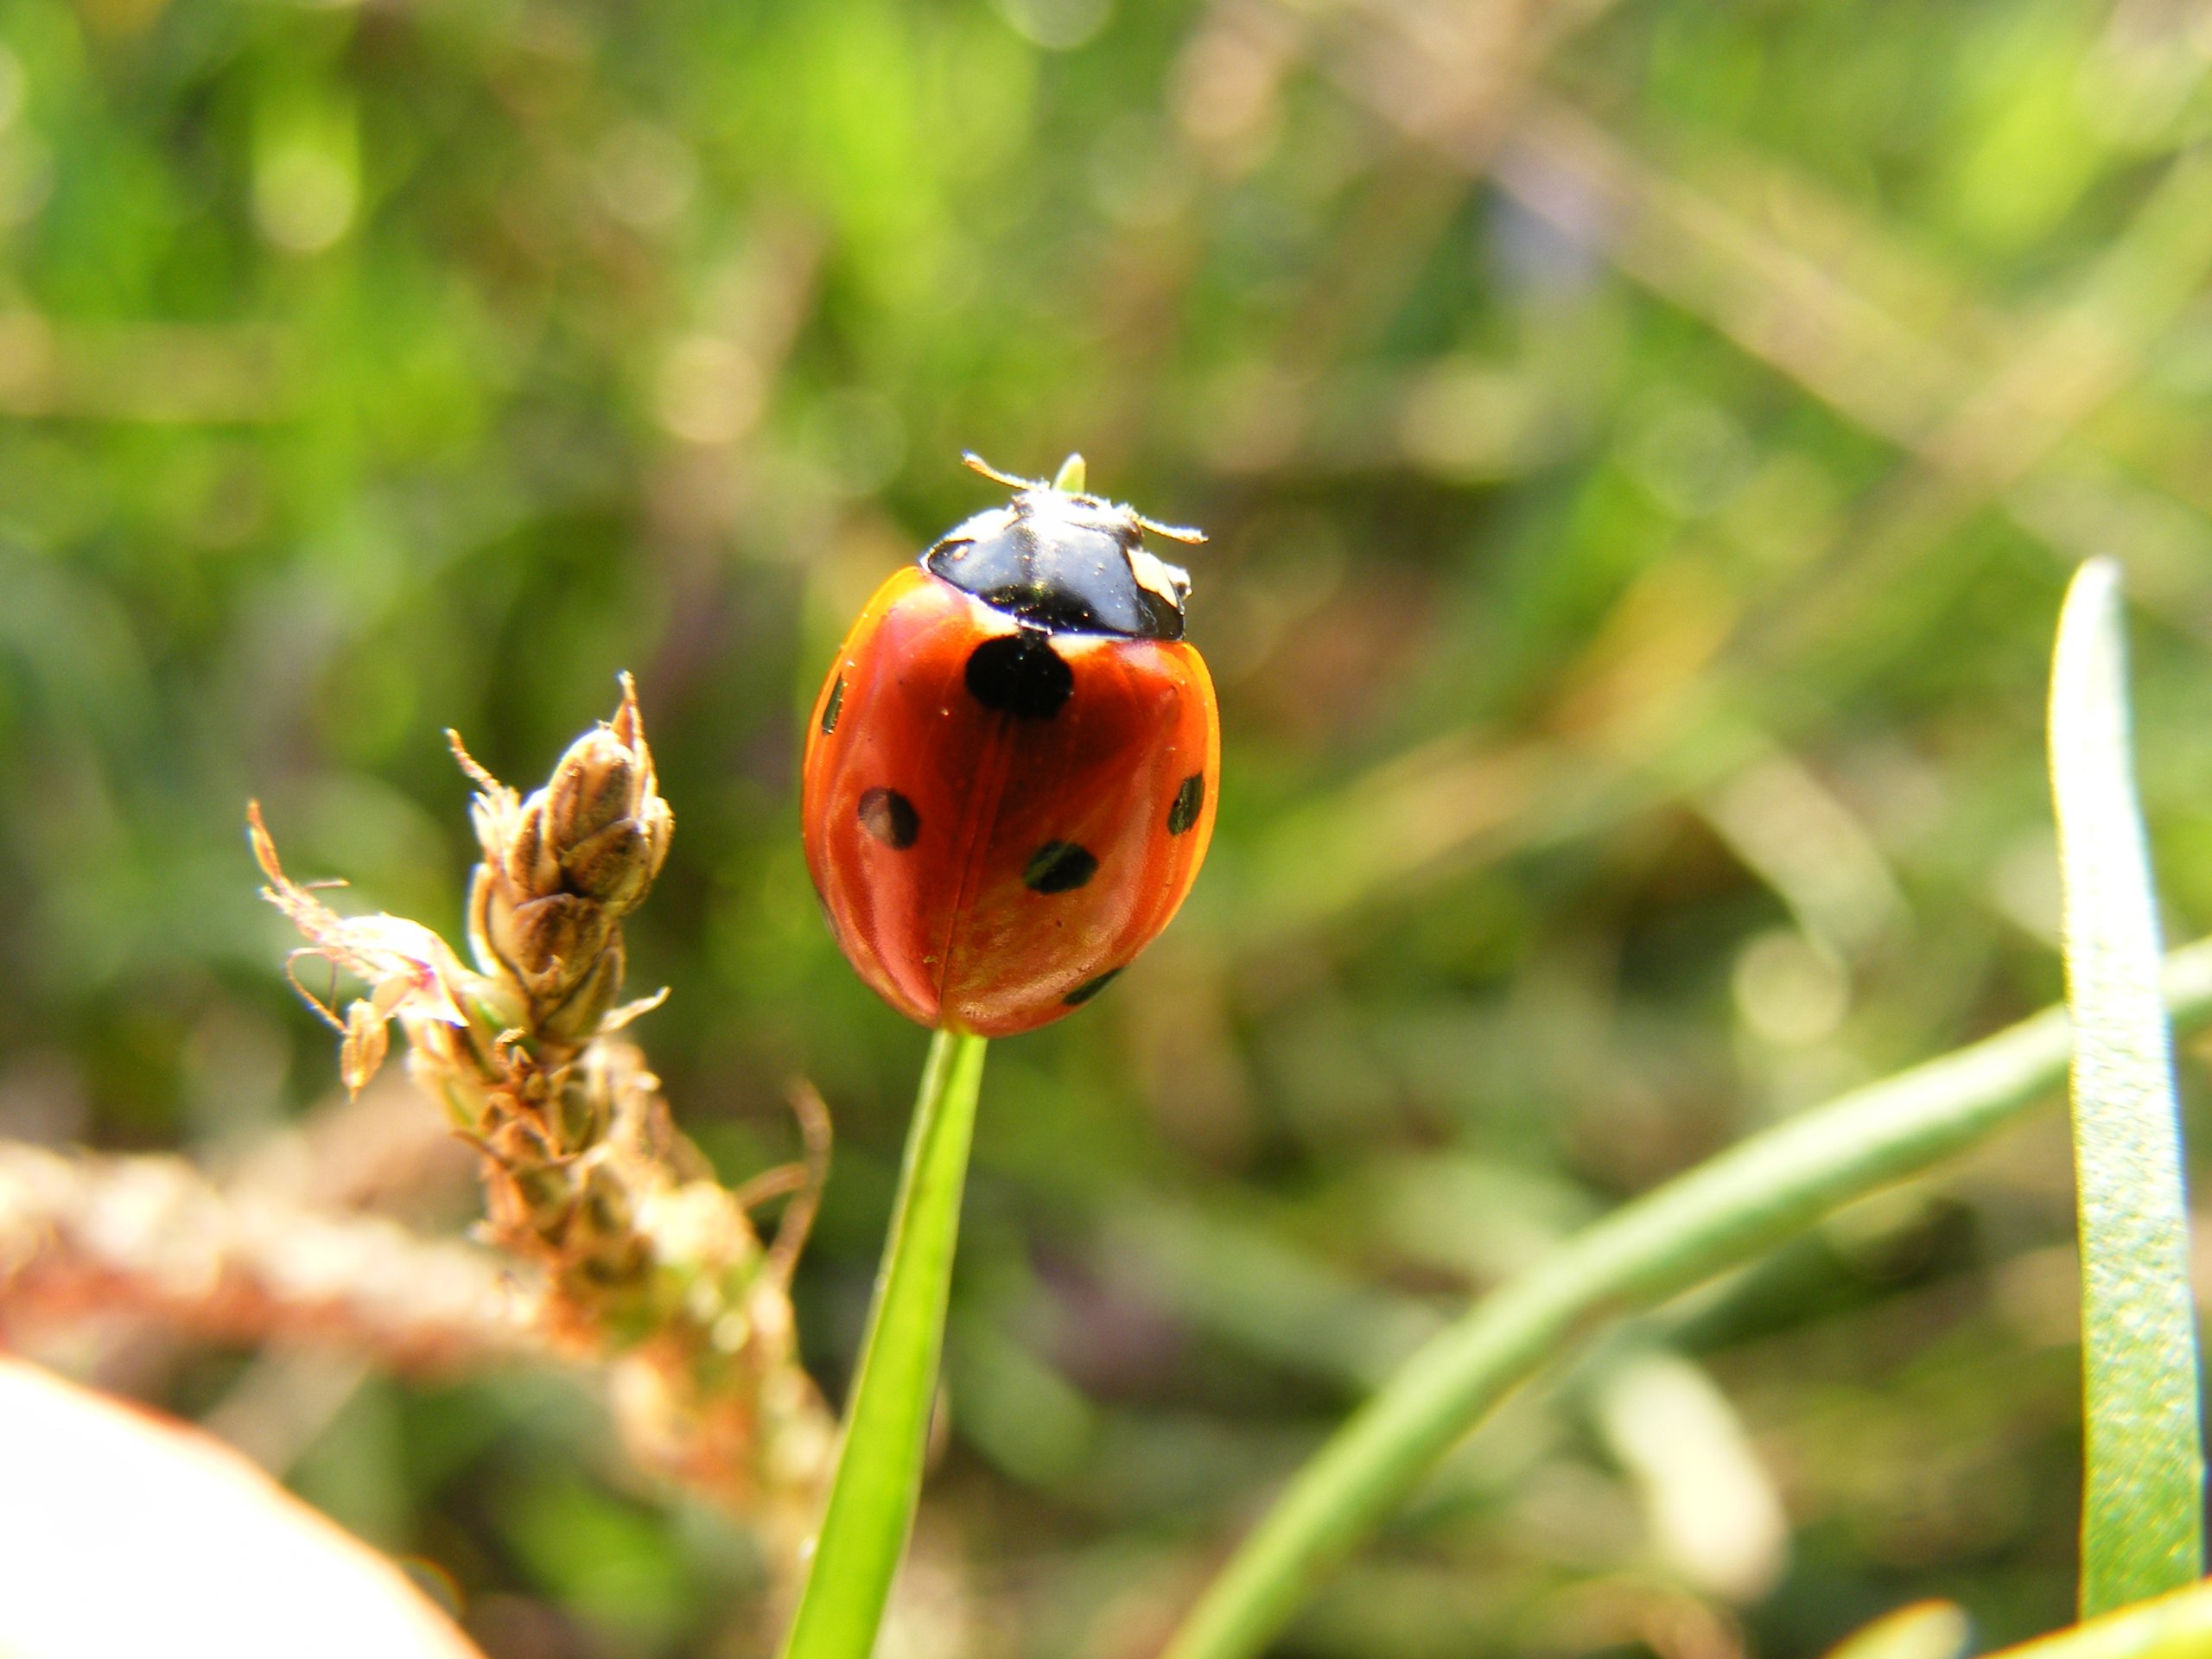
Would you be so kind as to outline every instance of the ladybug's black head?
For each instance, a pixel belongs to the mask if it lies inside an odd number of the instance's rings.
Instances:
[[[921,556],[924,567],[949,582],[1036,628],[1169,640],[1181,639],[1189,578],[1184,570],[1158,559],[1142,546],[1142,531],[1152,525],[1125,505],[1037,483],[1020,488],[1008,505],[977,514],[950,531]]]

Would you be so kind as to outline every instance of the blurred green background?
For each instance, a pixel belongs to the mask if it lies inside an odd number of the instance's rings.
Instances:
[[[0,1137],[183,1150],[232,1172],[335,1094],[333,1043],[294,999],[240,830],[257,794],[292,868],[456,933],[472,841],[443,727],[525,787],[634,670],[679,832],[662,887],[630,928],[632,985],[675,993],[639,1030],[683,1122],[734,1179],[791,1154],[786,1080],[812,1077],[836,1117],[836,1173],[797,1290],[810,1362],[834,1395],[856,1340],[924,1039],[853,979],[819,921],[795,830],[798,726],[836,637],[881,576],[996,491],[953,464],[963,447],[1032,474],[1081,448],[1096,489],[1206,529],[1190,618],[1222,691],[1225,753],[1215,850],[1185,915],[1108,998],[991,1056],[950,1343],[950,1421],[908,1582],[898,1655],[1140,1659],[1266,1491],[1436,1319],[1591,1216],[1774,1116],[1981,1033],[2056,997],[2056,881],[2040,741],[2047,650],[2064,577],[2095,551],[2128,565],[2145,801],[2175,939],[2212,927],[2212,13],[2188,0],[1745,3],[987,0],[753,8],[690,0],[8,0],[0,8]],[[1916,1595],[1958,1597],[1993,1642],[2063,1623],[2071,1611],[2079,1459],[2068,1152],[2056,1109],[1963,1167],[1849,1214],[1758,1270],[1608,1343],[1477,1435],[1376,1545],[1319,1591],[1280,1651],[1312,1659],[1592,1654],[1790,1659]],[[547,1376],[419,1384],[105,1332],[55,1341],[52,1357],[236,1429],[346,1525],[435,1567],[493,1659],[758,1653],[757,1582],[741,1539],[626,1475],[588,1398]],[[403,1208],[458,1228],[471,1205],[466,1162],[440,1164]]]

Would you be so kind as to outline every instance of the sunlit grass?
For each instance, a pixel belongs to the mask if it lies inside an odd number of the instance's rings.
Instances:
[[[1843,1205],[1971,1147],[2041,1101],[2063,1075],[2073,1045],[2064,1013],[2056,1007],[1982,1041],[1808,1111],[1740,1144],[1592,1224],[1421,1349],[1306,1465],[1211,1584],[1167,1649],[1168,1659],[1236,1659],[1261,1652],[1325,1572],[1357,1545],[1500,1401],[1599,1326],[1666,1300],[1758,1256]],[[2192,1029],[2212,1022],[2212,941],[2167,957],[2164,991],[2177,1020]]]
[[[2082,1267],[2086,1443],[2080,1606],[2086,1618],[2185,1585],[2202,1574],[2204,1469],[2178,1114],[2166,1012],[2159,995],[2157,903],[2133,776],[2118,566],[2104,560],[2084,566],[2071,588],[2060,626],[2050,699],[2050,755],[2063,880],[2067,978],[2075,1027],[2073,1116]]]

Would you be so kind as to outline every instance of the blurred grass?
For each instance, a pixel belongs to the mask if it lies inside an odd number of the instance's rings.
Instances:
[[[1524,1265],[1577,1223],[1779,1115],[1993,1030],[2057,995],[2056,874],[2039,747],[2044,655],[2067,570],[2112,551],[2144,610],[2134,643],[2140,786],[2175,938],[2212,930],[2212,511],[2204,27],[2187,9],[2022,0],[1715,9],[1688,4],[1114,8],[1100,0],[833,8],[15,0],[0,13],[0,1134],[235,1155],[331,1091],[328,1045],[289,998],[238,825],[258,793],[301,873],[350,877],[365,905],[454,920],[470,849],[445,725],[499,772],[532,776],[634,669],[680,828],[663,888],[631,931],[634,979],[676,994],[639,1031],[685,1120],[734,1176],[790,1154],[784,1079],[813,1076],[837,1117],[838,1167],[798,1290],[811,1355],[834,1387],[855,1347],[923,1041],[854,982],[819,923],[795,842],[796,723],[838,632],[885,570],[990,494],[952,463],[963,447],[1028,472],[1080,448],[1100,489],[1207,530],[1192,619],[1223,692],[1227,760],[1216,852],[1184,918],[1093,1010],[995,1053],[952,1313],[950,1429],[906,1592],[916,1651],[1120,1656],[1159,1640],[1223,1538],[1433,1314]],[[1872,1205],[1705,1299],[1659,1334],[1715,1381],[1794,1529],[1769,1586],[1723,1585],[1684,1564],[1594,1371],[1478,1434],[1289,1639],[1292,1654],[1814,1654],[1904,1600],[1956,1599],[1994,1642],[2069,1615],[2079,1460],[2066,1144],[2055,1115],[1942,1182]],[[547,1384],[490,1378],[454,1400],[385,1386],[304,1457],[318,1496],[445,1565],[494,1656],[755,1652],[742,1547],[629,1488],[584,1409]],[[111,1371],[198,1410],[222,1396],[232,1359],[141,1351]],[[587,1536],[634,1567],[595,1576],[561,1540]]]

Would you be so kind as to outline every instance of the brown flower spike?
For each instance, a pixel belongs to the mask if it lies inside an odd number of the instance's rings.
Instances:
[[[632,1454],[796,1537],[826,1463],[831,1429],[824,1407],[795,1358],[787,1282],[826,1160],[826,1117],[810,1094],[798,1100],[810,1152],[804,1171],[772,1172],[738,1195],[721,1187],[696,1149],[677,1132],[643,1053],[616,1033],[660,997],[618,1007],[625,963],[620,922],[644,900],[665,861],[674,820],[658,784],[633,689],[626,676],[616,715],[573,743],[545,785],[524,798],[476,764],[449,733],[455,754],[479,789],[471,810],[484,858],[473,874],[468,920],[473,969],[421,924],[387,915],[344,918],[284,874],[256,808],[251,830],[270,899],[302,931],[310,954],[359,976],[369,988],[340,1015],[308,998],[342,1034],[341,1072],[356,1090],[378,1070],[393,1019],[409,1039],[410,1071],[483,1155],[490,1237],[543,1272],[542,1326],[573,1351],[610,1361],[613,1398]],[[797,1189],[777,1240],[764,1244],[747,1214],[746,1201]]]
[[[524,800],[476,765],[449,732],[456,755],[480,788],[471,811],[486,859],[474,874],[470,902],[470,940],[480,969],[507,977],[527,1001],[530,1028],[543,1039],[580,1042],[597,1030],[620,988],[626,963],[619,922],[643,901],[664,861],[673,826],[671,810],[660,796],[632,687],[626,677],[624,699],[613,719],[575,741],[548,783]]]

